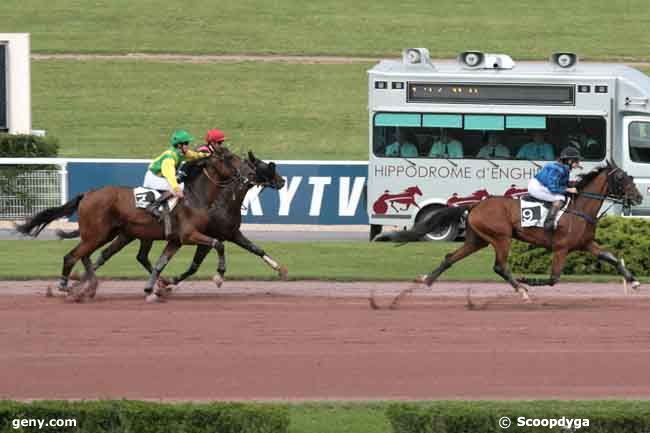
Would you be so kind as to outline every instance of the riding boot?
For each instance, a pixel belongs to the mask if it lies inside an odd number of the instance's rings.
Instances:
[[[554,230],[555,220],[557,215],[563,204],[563,201],[556,201],[552,203],[552,207],[550,208],[548,213],[544,222],[544,231],[551,235]]]
[[[174,194],[169,191],[166,191],[162,193],[160,197],[146,207],[146,211],[153,215],[159,222],[162,222],[163,216],[160,211],[160,206],[164,204],[166,205],[166,200]]]

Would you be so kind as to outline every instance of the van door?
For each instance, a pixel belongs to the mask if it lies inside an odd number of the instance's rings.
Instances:
[[[643,203],[639,206],[633,206],[631,215],[636,216],[650,216],[650,117],[636,116],[629,116],[624,118],[623,127],[623,150],[622,154],[623,168],[626,172],[634,177],[638,188],[644,198]]]

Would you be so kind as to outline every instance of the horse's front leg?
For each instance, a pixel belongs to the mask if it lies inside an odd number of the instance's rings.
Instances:
[[[190,243],[203,246],[210,248],[214,248],[217,252],[219,257],[219,262],[217,270],[219,277],[215,276],[213,280],[219,287],[223,281],[223,276],[225,273],[225,250],[223,242],[215,238],[212,238],[201,233],[196,230],[192,231],[183,237],[183,243]]]
[[[553,286],[559,281],[566,262],[566,258],[568,254],[568,250],[563,249],[561,250],[557,250],[553,252],[552,264],[550,278],[546,279],[528,278],[523,277],[517,279],[518,282],[533,286]]]
[[[268,265],[278,273],[281,279],[286,281],[288,278],[288,271],[285,266],[281,265],[265,253],[265,251],[256,245],[243,235],[238,229],[231,240],[231,241],[239,246],[261,258]]]
[[[591,253],[599,260],[613,265],[624,278],[627,283],[631,283],[631,287],[635,290],[638,290],[640,286],[640,282],[636,278],[632,272],[626,268],[624,264],[615,256],[611,253],[602,249],[602,248],[596,241],[592,241],[586,246],[585,250]]]
[[[161,294],[157,289],[154,293],[153,289],[154,285],[158,279],[162,271],[166,266],[174,255],[180,248],[181,244],[177,242],[171,242],[170,240],[167,244],[156,264],[145,287],[144,291],[149,294],[146,298],[146,302],[157,302],[161,301]]]
[[[194,274],[200,267],[205,258],[210,250],[210,246],[198,245],[196,249],[192,262],[187,270],[180,275],[172,278],[169,284],[175,285],[183,281]]]

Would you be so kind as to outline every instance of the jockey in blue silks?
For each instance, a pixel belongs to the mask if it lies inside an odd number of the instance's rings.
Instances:
[[[559,211],[565,202],[567,193],[576,194],[577,190],[573,187],[569,187],[569,179],[570,171],[575,168],[581,168],[580,163],[582,157],[579,151],[574,147],[567,147],[562,150],[558,161],[551,162],[545,165],[539,173],[529,181],[528,190],[529,194],[538,199],[552,203],[552,206],[547,215],[544,225],[544,230],[548,232],[552,232],[554,227],[554,221]]]

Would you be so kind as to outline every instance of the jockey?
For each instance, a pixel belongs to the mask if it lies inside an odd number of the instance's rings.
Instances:
[[[165,192],[145,209],[160,220],[161,215],[158,209],[167,199],[174,195],[180,199],[184,197],[182,186],[178,184],[176,177],[176,170],[179,165],[186,160],[192,160],[210,156],[210,153],[196,152],[189,149],[189,145],[193,138],[187,131],[181,130],[177,130],[172,135],[170,141],[170,148],[166,150],[152,162],[149,166],[145,176],[143,186],[147,188],[154,189]]]
[[[544,222],[544,230],[547,232],[552,232],[554,227],[554,219],[566,200],[565,193],[577,194],[576,187],[569,187],[569,179],[570,171],[575,168],[582,168],[579,164],[582,158],[580,152],[574,147],[567,147],[562,150],[558,161],[551,162],[545,165],[542,169],[535,177],[531,179],[528,185],[528,190],[529,194],[538,199],[553,203]]]
[[[225,140],[225,136],[224,132],[218,129],[211,129],[207,131],[205,139],[206,144],[204,144],[197,148],[197,151],[202,152],[206,152],[211,154],[215,152],[219,148],[222,146]]]

